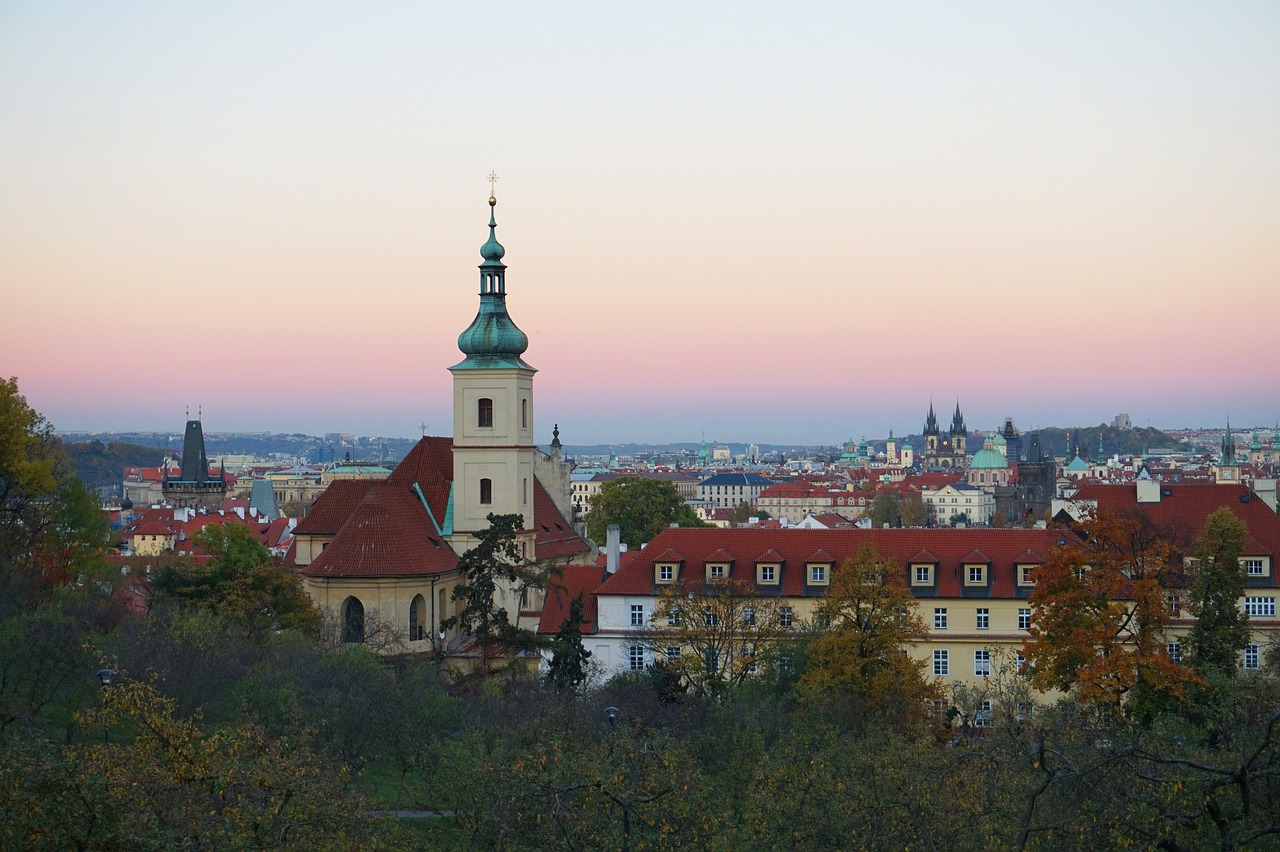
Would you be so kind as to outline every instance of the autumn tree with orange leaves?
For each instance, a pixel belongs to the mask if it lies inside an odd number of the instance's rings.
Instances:
[[[848,722],[887,721],[904,731],[933,723],[934,706],[944,696],[936,679],[925,675],[925,661],[908,654],[909,648],[927,637],[927,630],[906,581],[902,567],[883,557],[869,544],[864,544],[853,557],[847,558],[833,573],[830,590],[817,607],[819,631],[806,648],[806,667],[799,684],[808,698],[824,703]]]
[[[1051,551],[1045,563],[1031,572],[1036,585],[1029,598],[1033,612],[1026,652],[1029,676],[1040,690],[1074,691],[1082,701],[1119,710],[1127,699],[1142,694],[1180,696],[1197,675],[1167,654],[1165,630],[1171,615],[1166,596],[1184,585],[1183,561],[1171,538],[1140,515],[1122,516],[1103,512],[1089,518],[1076,527],[1077,538]]]

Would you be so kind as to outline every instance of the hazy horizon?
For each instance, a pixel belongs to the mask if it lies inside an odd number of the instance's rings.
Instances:
[[[498,171],[498,238],[505,244],[510,315],[532,340],[538,442],[548,443],[555,422],[567,443],[666,442],[732,434],[752,443],[835,444],[855,437],[919,431],[931,398],[945,424],[958,398],[970,427],[1105,422],[1126,411],[1137,425],[1273,424],[1280,419],[1269,319],[1280,310],[1280,4],[1073,4],[1068,6],[824,3],[619,7],[560,4],[249,4],[157,4],[15,3],[0,7],[0,368],[60,430],[180,427],[187,406],[224,431],[333,431],[408,437],[452,431],[450,366],[461,359],[455,340],[475,314],[490,170]]]

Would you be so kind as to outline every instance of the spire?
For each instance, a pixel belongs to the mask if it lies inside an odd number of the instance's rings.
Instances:
[[[520,357],[528,348],[528,338],[514,323],[508,315],[505,300],[505,266],[502,262],[506,249],[496,240],[496,198],[492,193],[497,176],[491,172],[489,178],[491,183],[489,237],[480,250],[483,262],[480,266],[480,304],[476,317],[458,339],[459,349],[468,357],[450,369],[516,368],[534,370]]]
[[[935,435],[938,433],[937,420],[933,404],[931,399],[928,413],[923,432],[924,435]]]
[[[553,426],[553,438],[551,443],[551,447],[558,448],[562,446],[560,441],[558,423]]]
[[[957,399],[950,432],[954,435],[967,433],[966,425]]]
[[[1222,441],[1221,450],[1221,465],[1226,466],[1232,466],[1236,464],[1235,456],[1236,446],[1231,430],[1230,423],[1228,417],[1226,425],[1226,430]]]

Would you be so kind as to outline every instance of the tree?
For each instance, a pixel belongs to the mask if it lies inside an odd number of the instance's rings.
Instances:
[[[818,605],[816,621],[821,629],[808,645],[806,667],[800,679],[801,690],[836,702],[850,723],[876,719],[891,721],[904,730],[918,727],[933,714],[935,703],[943,697],[937,682],[925,676],[925,662],[903,652],[928,636],[901,567],[883,558],[866,542],[833,572],[829,593]]]
[[[368,812],[368,805],[349,789],[347,773],[313,749],[310,733],[287,739],[270,739],[254,724],[243,724],[217,731],[205,729],[199,717],[178,718],[175,701],[159,693],[151,684],[117,676],[95,709],[82,713],[80,720],[90,739],[59,748],[32,733],[0,740],[5,768],[4,820],[0,822],[0,842],[5,848],[160,849],[172,848],[361,847],[376,846],[385,829]],[[103,743],[103,730],[125,734]]]
[[[48,597],[52,589],[80,577],[101,561],[95,561],[107,544],[108,527],[84,487],[77,480],[50,423],[30,407],[18,389],[16,378],[0,381],[0,614],[32,608]]]
[[[1118,709],[1130,691],[1165,692],[1176,697],[1197,677],[1189,668],[1171,659],[1166,651],[1165,631],[1170,615],[1165,596],[1167,587],[1181,588],[1183,568],[1166,534],[1141,517],[1099,513],[1078,526],[1078,540],[1052,550],[1043,564],[1032,570],[1035,587],[1028,598],[1034,609],[1026,651],[1032,679],[1039,689],[1077,690],[1083,701]]]
[[[673,483],[660,480],[623,476],[602,484],[600,491],[591,499],[586,518],[590,537],[598,542],[605,541],[609,524],[618,524],[622,541],[632,548],[637,548],[651,540],[673,523],[686,527],[702,527],[708,525],[698,519],[692,508],[684,501]]]
[[[1240,556],[1248,536],[1247,526],[1229,509],[1222,507],[1209,516],[1197,545],[1197,564],[1195,581],[1189,590],[1190,610],[1196,619],[1187,636],[1189,665],[1204,676],[1215,671],[1229,676],[1234,675],[1239,664],[1241,652],[1249,642],[1250,630],[1247,616],[1240,608],[1239,601],[1245,592],[1246,574],[1240,563]]]
[[[302,586],[299,576],[272,556],[244,524],[237,522],[208,526],[192,537],[192,543],[208,552],[212,558],[204,565],[188,559],[171,561],[162,567],[152,583],[160,594],[183,604],[208,609],[243,626],[260,630],[297,629],[313,632],[320,624],[320,616]]]
[[[530,650],[539,646],[539,637],[532,631],[518,627],[498,601],[500,582],[517,587],[543,587],[547,584],[545,574],[523,560],[515,538],[523,526],[523,516],[518,514],[491,514],[487,515],[488,528],[476,534],[478,544],[463,554],[457,565],[463,579],[452,591],[451,599],[462,604],[462,609],[442,622],[446,629],[460,628],[477,643],[481,652],[483,675],[489,675],[491,653],[494,647],[500,645],[520,650]]]
[[[910,494],[899,497],[899,514],[901,525],[905,527],[921,527],[926,525],[928,521],[928,510],[919,494]]]
[[[587,664],[593,654],[585,649],[582,638],[585,604],[583,596],[581,592],[570,601],[569,611],[551,642],[553,654],[547,674],[547,681],[554,686],[575,692],[588,678]]]
[[[729,519],[731,527],[736,527],[746,523],[753,517],[755,511],[749,502],[744,500],[730,511]]]
[[[789,634],[790,612],[784,617],[783,606],[776,599],[755,597],[752,586],[733,580],[713,583],[685,583],[664,589],[656,601],[644,647],[665,662],[666,669],[683,680],[695,694],[718,699],[743,683],[762,668],[773,664],[779,646]]]
[[[873,528],[896,527],[902,524],[899,495],[895,492],[886,490],[879,493],[872,501],[865,514],[870,520]]]

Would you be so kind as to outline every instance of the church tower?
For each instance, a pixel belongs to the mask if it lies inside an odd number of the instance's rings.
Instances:
[[[1240,470],[1239,463],[1236,458],[1236,444],[1233,436],[1228,418],[1226,428],[1221,445],[1220,463],[1215,467],[1215,481],[1219,484],[1233,484],[1240,481]]]
[[[488,514],[522,514],[524,532],[519,539],[525,553],[532,559],[534,532],[534,428],[532,382],[536,370],[521,358],[528,346],[528,338],[510,319],[506,305],[504,248],[496,239],[495,199],[491,177],[489,237],[481,248],[479,308],[473,321],[457,340],[465,360],[449,368],[453,378],[453,543],[457,552],[462,553],[474,544],[474,534],[488,527]]]

